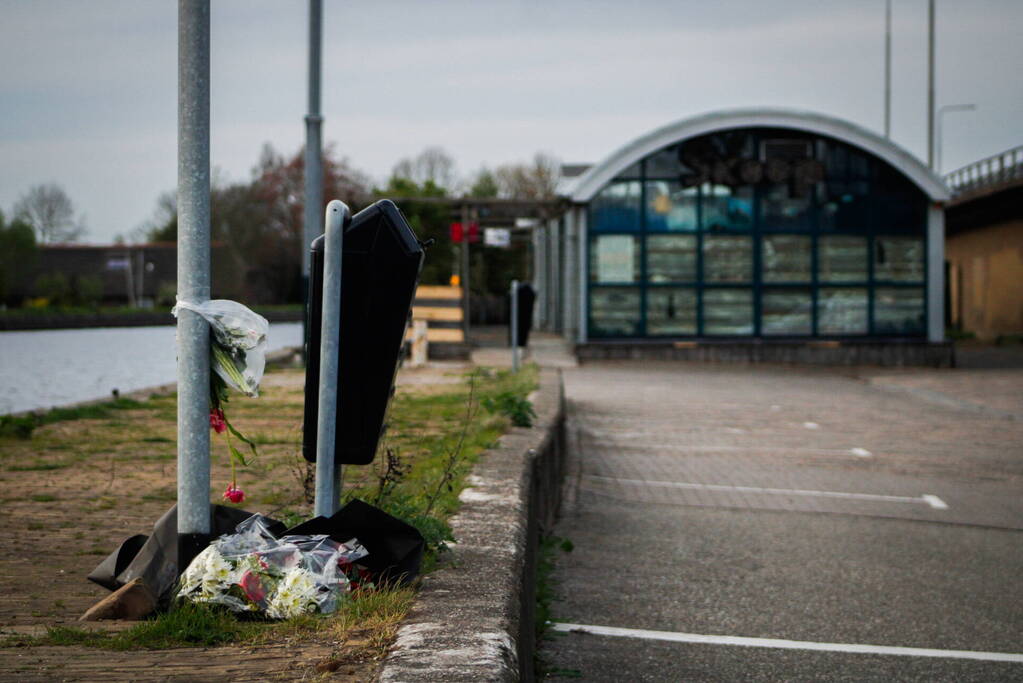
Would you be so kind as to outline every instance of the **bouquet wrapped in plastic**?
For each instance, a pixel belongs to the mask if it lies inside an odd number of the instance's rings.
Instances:
[[[198,305],[180,300],[172,311],[176,316],[178,309],[191,310],[203,317],[210,325],[212,333],[211,356],[211,367],[227,385],[251,397],[256,397],[265,367],[265,357],[269,324],[266,319],[238,302],[218,299],[210,300]]]
[[[224,535],[214,541],[191,562],[181,577],[178,598],[194,602],[224,605],[233,611],[256,613],[280,620],[305,614],[334,612],[348,592],[359,586],[366,575],[355,563],[369,554],[355,538],[340,544],[323,535],[306,536],[292,535],[275,538],[261,515],[254,515],[238,525],[234,534]]]

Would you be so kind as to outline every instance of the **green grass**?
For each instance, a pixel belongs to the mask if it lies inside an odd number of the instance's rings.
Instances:
[[[7,471],[16,472],[39,471],[48,471],[66,468],[70,464],[65,462],[48,462],[37,461],[26,465],[14,465],[6,467]]]
[[[358,484],[345,492],[346,498],[359,497],[416,526],[427,540],[428,550],[422,569],[425,573],[435,565],[440,550],[453,538],[447,520],[458,508],[465,477],[482,452],[493,445],[509,425],[510,416],[499,408],[498,396],[514,396],[518,406],[532,409],[524,399],[537,385],[538,370],[529,365],[519,373],[479,371],[462,383],[443,387],[439,393],[398,392],[388,416],[390,426],[375,464],[346,469],[346,480]],[[369,631],[370,656],[382,654],[415,596],[413,589],[383,589],[359,594],[335,614],[273,623],[238,619],[225,611],[192,605],[182,606],[122,632],[111,634],[59,626],[36,638],[15,637],[0,640],[0,645],[72,645],[120,650],[151,649],[191,646],[207,647],[236,642],[253,645],[279,638],[313,637],[328,628],[339,643],[347,630]],[[145,408],[147,421],[159,420],[166,414],[173,424],[175,396],[160,396],[143,403],[122,399],[84,408],[55,410],[39,418],[40,424],[62,420],[110,418],[120,410]],[[259,474],[262,490],[253,490],[253,497],[266,505],[280,504],[276,517],[292,524],[305,520],[299,485],[267,475]],[[402,475],[382,490],[378,482],[387,447],[402,453],[406,462]],[[106,449],[115,442],[126,443],[139,439],[122,429],[90,428]],[[145,501],[171,501],[177,493],[170,486],[143,493]],[[260,432],[260,441],[272,450],[281,431],[276,429]],[[101,510],[116,507],[122,501],[112,496],[99,496],[94,502]],[[271,460],[259,459],[251,472],[270,470]],[[82,549],[81,554],[107,554],[96,546]],[[260,417],[267,406],[251,405],[251,415]],[[161,437],[147,437],[141,441],[156,444],[172,441]],[[27,462],[20,467],[45,466],[42,459]],[[290,413],[296,413],[294,402],[280,405]],[[33,500],[56,500],[50,494],[39,494]],[[301,432],[295,427],[295,446]],[[37,437],[41,445],[51,437]]]
[[[109,401],[77,407],[55,407],[44,413],[19,416],[6,415],[0,416],[0,437],[11,437],[23,439],[30,439],[35,429],[41,426],[58,422],[88,419],[107,419],[115,416],[117,411],[146,409],[151,410],[156,409],[156,404],[152,402],[145,403],[126,398],[117,398]],[[117,423],[113,426],[125,426],[125,423]]]

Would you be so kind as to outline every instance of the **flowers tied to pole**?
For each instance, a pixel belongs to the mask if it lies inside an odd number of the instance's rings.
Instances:
[[[250,397],[258,397],[259,386],[265,367],[265,357],[269,322],[240,303],[228,300],[210,300],[201,304],[179,301],[172,311],[175,316],[181,308],[190,310],[202,316],[210,324],[210,427],[217,434],[224,434],[228,447],[231,465],[231,482],[223,494],[224,499],[235,504],[244,501],[244,494],[236,483],[236,465],[247,466],[248,461],[245,453],[232,443],[232,436],[245,445],[251,458],[257,454],[255,444],[236,429],[227,418],[223,407],[229,400],[228,388],[233,388]]]

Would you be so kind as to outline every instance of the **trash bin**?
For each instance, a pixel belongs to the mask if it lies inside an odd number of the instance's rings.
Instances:
[[[355,215],[343,234],[338,393],[335,459],[337,464],[367,464],[372,462],[385,425],[384,419],[391,395],[406,326],[424,257],[424,249],[396,205],[389,200],[381,200]],[[315,462],[316,458],[323,276],[324,239],[323,235],[312,242],[310,278],[307,361],[303,434],[303,455],[307,461]]]
[[[532,327],[533,311],[536,296],[535,291],[531,285],[527,282],[522,282],[518,284],[517,293],[517,327],[518,335],[517,346],[522,347],[528,346],[529,335]],[[509,342],[511,337],[511,320],[509,317]],[[509,300],[509,311],[512,306]]]

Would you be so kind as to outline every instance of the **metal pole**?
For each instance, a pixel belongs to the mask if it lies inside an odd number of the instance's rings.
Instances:
[[[463,327],[465,342],[469,343],[470,324],[469,320],[470,312],[469,276],[470,262],[469,232],[470,216],[468,204],[463,204],[461,211],[462,233],[462,239],[460,275],[460,285],[462,289]]]
[[[884,133],[886,138],[890,138],[891,108],[891,0],[886,0],[886,23],[885,46],[885,87],[884,110]]]
[[[210,140],[209,117],[210,15],[209,0],[179,0],[178,25],[178,204],[177,283],[179,300],[199,304],[208,300],[210,293]],[[178,442],[177,519],[178,541],[178,569],[182,572],[208,541],[210,525],[209,327],[202,317],[190,310],[180,310],[177,318]]]
[[[323,205],[322,154],[321,128],[323,119],[320,113],[321,54],[322,40],[322,0],[310,0],[309,5],[308,103],[308,113],[305,118],[306,130],[305,161],[305,196],[303,242],[300,249],[302,256],[302,275],[301,292],[303,304],[307,306],[309,286],[310,260],[309,244],[321,234],[321,209]],[[307,310],[303,316],[303,359],[308,345]]]
[[[934,129],[935,119],[935,0],[929,0],[928,9],[928,83],[927,126],[928,166],[933,172],[935,169],[934,159],[935,147],[935,133]]]
[[[315,488],[315,515],[329,517],[337,511],[342,481],[342,467],[337,464],[335,472],[335,447],[338,399],[339,395],[338,379],[340,336],[340,308],[344,217],[349,213],[348,207],[340,200],[332,200],[327,206],[325,214],[325,230],[320,361]]]
[[[512,357],[512,366],[513,372],[518,372],[519,368],[518,341],[518,280],[512,280],[510,296],[510,321],[511,335]]]

